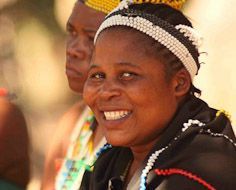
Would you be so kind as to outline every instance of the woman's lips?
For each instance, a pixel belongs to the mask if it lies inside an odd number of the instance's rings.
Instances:
[[[73,70],[75,69],[66,68],[66,75],[69,77],[74,78],[78,78],[82,77],[82,74],[80,72]]]
[[[105,120],[111,121],[118,120],[125,117],[131,113],[131,111],[127,110],[121,110],[117,111],[106,111],[102,112],[104,113],[104,116]]]
[[[100,119],[101,125],[108,129],[115,130],[123,128],[123,123],[131,116],[132,112],[131,110],[125,110],[122,109],[118,110],[114,110],[104,111],[100,111]]]

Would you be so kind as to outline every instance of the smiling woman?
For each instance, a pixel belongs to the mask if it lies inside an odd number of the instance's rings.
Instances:
[[[157,134],[161,132],[163,128],[173,116],[177,108],[177,105],[181,98],[180,91],[177,94],[174,89],[177,82],[176,80],[186,80],[188,83],[183,90],[182,94],[186,93],[190,85],[190,78],[188,73],[182,70],[176,79],[170,82],[166,78],[164,64],[154,56],[147,56],[146,53],[148,45],[145,39],[145,35],[132,30],[128,32],[123,28],[119,29],[112,28],[112,29],[101,34],[96,45],[92,66],[89,72],[89,78],[86,85],[85,97],[95,113],[97,120],[104,128],[105,136],[112,145],[135,146],[145,143],[149,139],[152,147],[151,141],[155,141]],[[110,42],[119,38],[119,36],[123,36],[120,40],[116,42],[116,48]]]
[[[93,111],[98,122],[103,129],[108,144],[101,149],[99,157],[95,164],[93,174],[85,173],[81,189],[94,189],[98,190],[111,189],[163,189],[167,190],[178,189],[226,189],[233,189],[236,185],[234,181],[236,171],[235,158],[235,139],[230,122],[225,114],[210,107],[194,95],[201,92],[191,84],[199,68],[198,55],[198,46],[200,38],[186,17],[179,11],[167,5],[151,3],[133,4],[128,1],[123,1],[118,8],[108,15],[100,27],[95,37],[95,46],[90,67],[84,89],[84,99]],[[225,173],[219,177],[218,172]],[[219,165],[219,162],[224,162],[224,165]]]

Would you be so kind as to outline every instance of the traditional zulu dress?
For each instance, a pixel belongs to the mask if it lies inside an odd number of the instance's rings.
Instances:
[[[93,131],[96,126],[96,121],[95,123],[94,117],[90,109],[87,107],[82,114],[79,119],[77,124],[72,133],[71,140],[67,153],[66,157],[63,161],[63,163],[56,178],[56,185],[55,190],[77,190],[80,185],[85,169],[89,170],[91,169],[91,165],[95,162],[95,154],[99,149],[101,147],[106,143],[104,137],[100,142],[100,143],[97,147],[93,148],[93,143],[92,139]]]
[[[191,189],[198,190],[234,190],[236,186],[236,152],[235,137],[229,120],[224,113],[220,112],[209,107],[206,103],[199,99],[191,96],[180,108],[171,122],[163,132],[160,138],[152,149],[141,167],[135,174],[128,185],[127,189],[134,190],[138,189],[161,190]],[[132,158],[132,154],[129,148],[113,147],[107,145],[103,150],[95,164],[94,171],[92,174],[88,171],[84,177],[82,185],[80,189],[85,190],[89,189],[94,190],[119,190],[123,189],[123,182],[126,176]]]

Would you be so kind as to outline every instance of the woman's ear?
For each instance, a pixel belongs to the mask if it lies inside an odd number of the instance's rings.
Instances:
[[[184,68],[180,69],[180,70],[176,72],[175,76],[173,78],[174,86],[174,90],[176,97],[181,97],[185,96],[188,93],[191,86],[191,78],[189,72]]]

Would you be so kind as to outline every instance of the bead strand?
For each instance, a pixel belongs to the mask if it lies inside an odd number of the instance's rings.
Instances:
[[[191,78],[193,79],[197,72],[198,68],[197,69],[197,64],[189,51],[179,40],[159,26],[157,25],[153,25],[153,23],[146,19],[139,16],[133,17],[124,16],[117,14],[119,15],[114,15],[107,18],[102,24],[99,28],[95,36],[94,41],[96,43],[97,38],[100,33],[107,28],[114,26],[119,26],[119,25],[131,27],[151,37],[170,50],[174,55],[178,57],[190,74]],[[178,31],[177,28],[176,31]]]
[[[97,158],[105,151],[113,147],[111,146],[113,145],[111,145],[107,143],[102,147],[100,149],[96,154],[96,158]]]
[[[186,131],[190,126],[195,125],[199,126],[200,127],[204,126],[205,124],[199,121],[200,120],[195,120],[189,119],[188,122],[183,124],[184,127],[182,128],[182,132]]]
[[[153,167],[155,162],[161,153],[169,147],[169,145],[167,146],[166,147],[154,152],[149,158],[147,164],[143,170],[142,170],[140,186],[140,190],[145,190],[146,188],[146,182],[147,176],[150,171]]]
[[[199,48],[202,43],[203,39],[200,35],[200,34],[197,33],[196,30],[195,30],[192,28],[188,26],[180,24],[180,25],[175,26],[176,29],[180,31],[180,32],[184,34],[184,36],[188,38],[196,48]]]
[[[156,161],[160,155],[162,153],[169,148],[172,144],[170,143],[165,147],[154,152],[149,158],[147,163],[145,167],[142,171],[141,177],[140,180],[141,180],[140,185],[140,190],[146,190],[146,181],[148,173],[151,171]],[[183,126],[182,133],[176,137],[175,136],[174,141],[176,141],[180,138],[181,134],[185,131],[191,126],[197,125],[199,127],[206,125],[198,120],[195,120],[189,119],[188,122],[183,124]]]
[[[236,143],[230,138],[226,135],[224,134],[218,133],[214,133],[209,129],[205,130],[202,130],[201,133],[204,134],[208,134],[212,136],[213,137],[220,137],[224,138],[228,141],[236,148]]]

